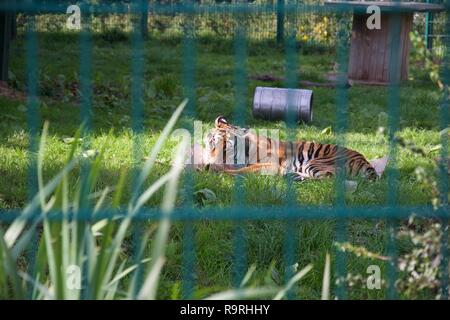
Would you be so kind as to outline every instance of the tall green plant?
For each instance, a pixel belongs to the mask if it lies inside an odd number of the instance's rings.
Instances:
[[[91,195],[96,184],[102,160],[102,151],[91,161],[89,174],[77,184],[73,200],[69,196],[69,180],[68,175],[75,166],[86,159],[75,156],[77,143],[73,144],[68,161],[60,173],[47,183],[43,182],[43,161],[48,128],[47,122],[42,133],[37,162],[37,171],[39,192],[23,210],[20,216],[7,227],[6,231],[0,226],[0,294],[2,298],[32,299],[78,299],[82,298],[97,299],[132,298],[133,294],[132,285],[126,291],[121,288],[127,277],[137,276],[133,272],[141,264],[149,264],[148,275],[139,291],[139,299],[155,298],[158,277],[164,261],[164,251],[170,226],[170,213],[175,203],[178,180],[184,164],[184,160],[190,141],[184,136],[176,149],[171,169],[129,203],[125,216],[120,218],[114,217],[98,221],[95,216],[103,206],[107,196],[113,188],[107,187],[101,192],[92,206],[85,206],[87,198],[83,194]],[[151,259],[143,258],[132,265],[120,254],[132,220],[147,201],[160,189],[165,186],[165,194],[162,205],[164,216],[157,232],[153,247]],[[158,154],[186,104],[185,100],[176,110],[152,150],[151,155],[143,167],[138,182],[142,184],[150,172]],[[112,207],[118,207],[125,184],[125,172],[123,172],[113,194]],[[33,239],[39,239],[34,262],[21,259]],[[73,141],[79,141],[80,129]],[[60,215],[57,221],[52,219],[52,215]],[[148,235],[142,240],[147,243],[149,239]]]

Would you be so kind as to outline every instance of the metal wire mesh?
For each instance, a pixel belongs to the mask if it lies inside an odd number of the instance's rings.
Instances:
[[[181,37],[183,45],[183,87],[189,102],[186,112],[191,117],[196,117],[195,93],[196,37],[229,38],[234,40],[235,80],[235,118],[238,125],[245,124],[247,91],[246,47],[249,40],[277,40],[277,23],[280,30],[280,19],[284,16],[282,35],[278,32],[278,40],[285,46],[285,87],[295,87],[298,82],[296,71],[297,63],[295,46],[298,40],[308,41],[309,27],[322,23],[325,14],[339,23],[322,26],[327,35],[312,41],[330,46],[336,45],[339,74],[345,74],[348,67],[349,14],[353,9],[345,6],[333,9],[316,4],[286,3],[279,1],[275,3],[226,3],[220,4],[185,2],[167,3],[136,0],[129,2],[101,3],[97,5],[80,4],[81,12],[89,12],[84,20],[85,28],[79,33],[80,69],[80,123],[84,123],[88,133],[92,126],[92,34],[96,32],[118,29],[132,33],[132,130],[140,134],[143,129],[142,81],[143,77],[143,42],[148,33]],[[388,253],[392,257],[396,256],[394,231],[398,220],[406,218],[413,212],[424,217],[440,217],[445,224],[449,217],[447,194],[449,187],[446,163],[442,161],[439,167],[440,172],[439,187],[441,194],[441,206],[436,210],[430,206],[403,206],[398,203],[398,171],[395,165],[387,173],[389,189],[387,205],[368,207],[346,207],[344,192],[344,176],[338,175],[336,179],[336,202],[333,207],[309,206],[298,206],[292,201],[291,188],[287,188],[288,196],[283,206],[263,208],[248,207],[243,204],[244,190],[240,178],[236,178],[233,207],[197,210],[189,199],[173,213],[172,218],[184,222],[183,257],[183,299],[192,297],[195,284],[194,271],[195,263],[193,222],[201,220],[235,220],[234,249],[234,284],[239,284],[239,275],[244,274],[246,265],[245,231],[240,221],[276,219],[286,221],[284,251],[285,266],[294,263],[297,250],[292,221],[300,219],[337,219],[335,239],[340,242],[345,242],[347,222],[349,218],[387,219],[389,223]],[[30,199],[38,190],[35,174],[38,145],[39,111],[37,100],[37,59],[35,54],[39,45],[36,33],[46,24],[50,24],[60,31],[66,20],[66,9],[69,3],[64,1],[53,2],[49,1],[17,2],[13,5],[3,0],[0,4],[0,10],[6,11],[13,10],[19,14],[19,28],[24,28],[26,36],[27,102],[28,128],[31,136],[29,149],[30,159],[28,191]],[[390,84],[389,102],[389,124],[390,158],[395,162],[397,151],[395,136],[399,121],[399,78],[398,61],[391,59],[390,72],[394,81]],[[336,124],[339,145],[345,145],[344,135],[347,129],[348,105],[346,80],[343,76],[338,81],[336,92]],[[156,221],[162,217],[158,209],[146,208],[133,218],[137,220]],[[345,277],[347,271],[345,253],[338,251],[336,262],[336,277]],[[440,107],[440,129],[449,127],[447,94]],[[396,298],[394,261],[388,269],[389,286],[388,298]],[[110,210],[100,211],[94,219],[121,217],[121,210]],[[448,48],[449,22],[440,20],[443,44]],[[449,63],[447,49],[442,66],[445,86],[449,85]],[[21,215],[16,211],[7,211],[0,214],[0,221],[9,222]],[[399,28],[394,26],[390,39],[394,52],[398,51]],[[442,245],[443,260],[442,265],[443,279],[448,279],[446,264],[448,258],[447,245]],[[444,134],[441,138],[441,159],[447,159],[448,136]],[[192,175],[187,172],[183,193],[192,194]],[[133,157],[138,160],[141,156],[140,142],[137,138],[134,142]],[[292,117],[287,117],[287,136],[291,138],[295,125]],[[345,284],[339,284],[336,293],[339,299],[347,298]],[[448,280],[442,282],[442,298],[448,298]],[[80,219],[91,219],[90,208],[86,207]],[[49,220],[58,220],[61,216],[57,211],[48,215]],[[82,168],[82,179],[87,179],[89,168],[88,164]],[[288,279],[292,275],[287,268],[284,276]],[[85,140],[84,148],[89,148],[89,141]],[[446,244],[448,233],[441,240]],[[449,8],[450,3],[446,0],[445,5]],[[141,233],[136,229],[136,238]]]

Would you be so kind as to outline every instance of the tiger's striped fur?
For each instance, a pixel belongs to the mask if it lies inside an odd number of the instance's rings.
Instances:
[[[345,167],[347,176],[353,176],[362,175],[370,180],[378,177],[375,170],[362,154],[346,148],[340,148],[336,145],[304,141],[292,142],[284,142],[275,140],[268,137],[258,135],[248,129],[232,125],[223,117],[219,116],[215,122],[215,127],[206,137],[204,160],[205,164],[225,164],[223,171],[234,174],[249,172],[269,172],[284,175],[292,175],[295,180],[314,179],[333,176],[342,160],[342,166]],[[236,169],[238,162],[243,166]]]

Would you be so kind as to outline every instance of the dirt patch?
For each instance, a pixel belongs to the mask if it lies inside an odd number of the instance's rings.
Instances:
[[[309,87],[323,87],[334,88],[338,86],[339,85],[335,80],[337,79],[331,79],[330,77],[331,82],[316,82],[304,80],[300,81],[299,84],[300,86]],[[250,79],[260,81],[269,82],[273,82],[277,81],[279,82],[284,81],[284,78],[275,76],[268,74],[261,74],[259,75],[253,75],[249,77]],[[346,87],[352,86],[351,85],[351,84],[347,82]]]
[[[25,100],[26,96],[25,93],[22,92],[9,87],[7,83],[3,81],[0,81],[0,96],[10,98],[8,99],[17,100],[21,100],[21,101]]]

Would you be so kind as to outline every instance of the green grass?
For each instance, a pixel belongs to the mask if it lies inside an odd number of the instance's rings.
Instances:
[[[90,149],[100,150],[104,146],[104,161],[101,165],[96,191],[116,184],[123,169],[129,173],[128,188],[122,201],[126,204],[130,195],[132,169],[142,164],[144,159],[133,161],[133,141],[135,137],[131,129],[131,45],[127,42],[110,43],[96,36],[93,49],[93,83],[96,90],[92,112],[92,131],[86,139]],[[72,35],[40,34],[38,57],[40,87],[43,94],[39,107],[40,121],[48,120],[50,124],[44,163],[44,178],[54,176],[64,165],[71,146],[63,140],[73,136],[80,124],[80,108],[65,86],[58,87],[57,78],[69,83],[78,79],[80,57],[77,37]],[[334,221],[253,221],[240,223],[245,230],[247,265],[256,264],[257,270],[252,282],[263,283],[272,265],[282,276],[284,235],[288,224],[294,227],[296,256],[300,269],[312,262],[314,267],[294,290],[301,298],[320,298],[323,269],[327,252],[332,254],[332,267],[334,259]],[[144,129],[140,141],[143,154],[147,154],[174,110],[184,97],[182,84],[183,48],[180,39],[163,40],[153,38],[145,42],[144,85]],[[195,116],[185,116],[178,123],[178,127],[188,127],[195,118],[211,124],[219,113],[232,118],[237,113],[233,108],[235,101],[233,43],[200,41],[196,48],[196,87]],[[27,176],[29,163],[26,102],[0,97],[1,114],[0,131],[0,209],[11,209],[23,207],[27,200]],[[194,223],[195,237],[195,298],[231,287],[234,253],[233,240],[236,224],[229,221],[202,221]],[[421,71],[413,68],[411,74],[416,79],[403,84],[400,89],[400,112],[399,135],[427,151],[439,144],[439,111],[440,93]],[[358,150],[370,159],[388,154],[388,144],[377,132],[379,126],[386,126],[384,113],[388,111],[389,88],[356,86],[348,90],[348,127],[345,139],[348,147]],[[399,184],[398,203],[402,205],[430,204],[431,192],[417,181],[414,170],[418,165],[432,171],[435,153],[429,153],[424,158],[405,149],[398,149]],[[326,142],[335,142],[336,91],[328,88],[314,88],[314,122],[310,125],[299,125],[296,129],[296,138]],[[276,206],[287,202],[283,178],[250,175],[243,178],[242,204],[254,206]],[[181,285],[183,226],[181,222],[172,227],[167,252],[168,256],[158,294],[159,298],[179,298]],[[271,44],[250,43],[248,50],[247,70],[249,75],[264,74],[284,76],[284,52]],[[353,220],[348,222],[348,241],[386,255],[386,230],[384,221]],[[231,205],[235,196],[234,178],[223,174],[199,172],[194,175],[194,191],[206,188],[215,192],[216,200],[208,205],[225,207]],[[335,201],[334,181],[330,180],[308,182],[295,185],[295,201],[299,204],[331,206]],[[345,194],[348,206],[385,205],[388,188],[386,178],[373,183],[361,181],[355,194]],[[302,80],[321,81],[325,73],[332,70],[334,54],[298,54],[299,76]],[[251,117],[251,104],[254,88],[259,85],[278,86],[283,84],[248,80],[246,109],[240,111],[245,114],[246,125],[257,128],[285,128],[284,123],[256,120]],[[26,71],[25,64],[24,40],[20,37],[14,42],[12,68],[19,86],[23,88]],[[167,170],[174,140],[159,155],[159,163],[151,174],[148,184]],[[366,275],[365,270],[373,261],[348,255],[348,272]],[[350,298],[383,298],[384,292],[356,287],[350,289]],[[148,206],[160,204],[162,192],[151,199]],[[77,180],[80,168],[75,168],[70,179]],[[178,206],[187,200],[185,195],[178,198]],[[332,127],[331,133],[322,133],[323,128]]]

